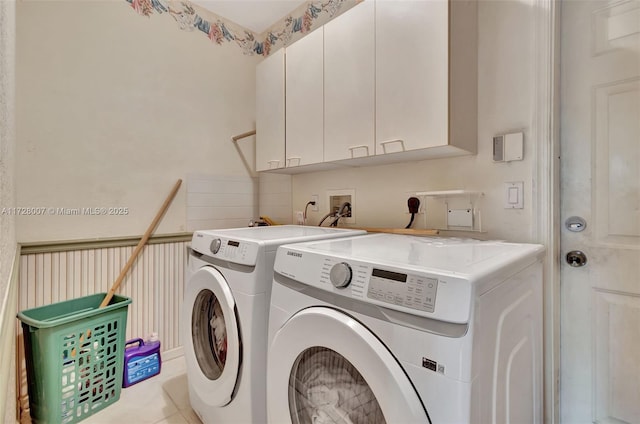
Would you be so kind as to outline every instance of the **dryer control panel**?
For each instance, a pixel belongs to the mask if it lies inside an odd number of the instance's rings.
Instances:
[[[438,278],[434,276],[421,275],[417,273],[408,273],[375,266],[357,261],[340,261],[335,258],[327,257],[323,258],[322,270],[319,280],[321,286],[330,289],[330,284],[335,288],[331,290],[346,296],[367,299],[372,303],[383,303],[411,310],[431,313],[435,312],[436,299],[438,284]],[[336,284],[335,280],[336,270],[349,269],[349,279],[342,284]]]
[[[472,289],[469,281],[454,275],[429,273],[424,270],[402,268],[349,258],[332,256],[320,254],[292,246],[281,249],[278,253],[274,267],[275,272],[304,284],[342,296],[416,315],[454,323],[467,323],[470,317]]]
[[[274,265],[275,275],[285,277],[303,286],[308,286],[311,294],[316,288],[340,296],[419,316],[456,324],[467,324],[473,315],[474,299],[493,289],[510,277],[515,267],[523,268],[541,260],[544,248],[538,245],[475,240],[471,239],[415,237],[391,234],[371,234],[334,240],[291,244],[279,246]]]
[[[367,293],[367,297],[388,303],[403,306],[414,309],[422,310],[426,312],[434,312],[438,282],[437,278],[433,278],[390,271],[378,268],[373,268],[369,282]]]

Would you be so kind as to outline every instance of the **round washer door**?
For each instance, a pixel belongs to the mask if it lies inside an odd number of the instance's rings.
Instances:
[[[267,401],[270,422],[302,424],[318,422],[331,422],[348,424],[415,423],[426,423],[430,422],[426,411],[416,391],[398,362],[374,334],[352,317],[330,308],[322,307],[312,307],[298,312],[278,330],[269,348]]]
[[[241,343],[235,301],[224,276],[214,268],[207,266],[195,272],[187,283],[185,290],[183,313],[183,332],[185,340],[185,356],[189,385],[209,406],[224,406],[231,401],[238,380],[241,350]]]

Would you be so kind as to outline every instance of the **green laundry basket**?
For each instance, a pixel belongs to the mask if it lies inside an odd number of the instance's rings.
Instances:
[[[23,327],[30,411],[33,423],[73,423],[78,422],[116,402],[119,398],[122,385],[123,363],[128,306],[131,302],[131,298],[115,295],[108,306],[98,308],[107,293],[99,293],[88,296],[22,311],[17,314]]]

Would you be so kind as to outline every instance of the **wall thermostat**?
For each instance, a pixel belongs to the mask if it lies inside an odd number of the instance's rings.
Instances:
[[[493,138],[493,162],[506,162],[519,160],[523,160],[523,148],[524,134],[520,132],[518,133],[513,133],[498,135]]]

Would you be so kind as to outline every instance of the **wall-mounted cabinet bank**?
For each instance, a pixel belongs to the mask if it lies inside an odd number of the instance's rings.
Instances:
[[[347,166],[362,166],[476,153],[477,142],[477,5],[475,0],[395,1],[365,0],[323,26],[264,60],[257,68],[257,138],[256,169],[295,173]]]

